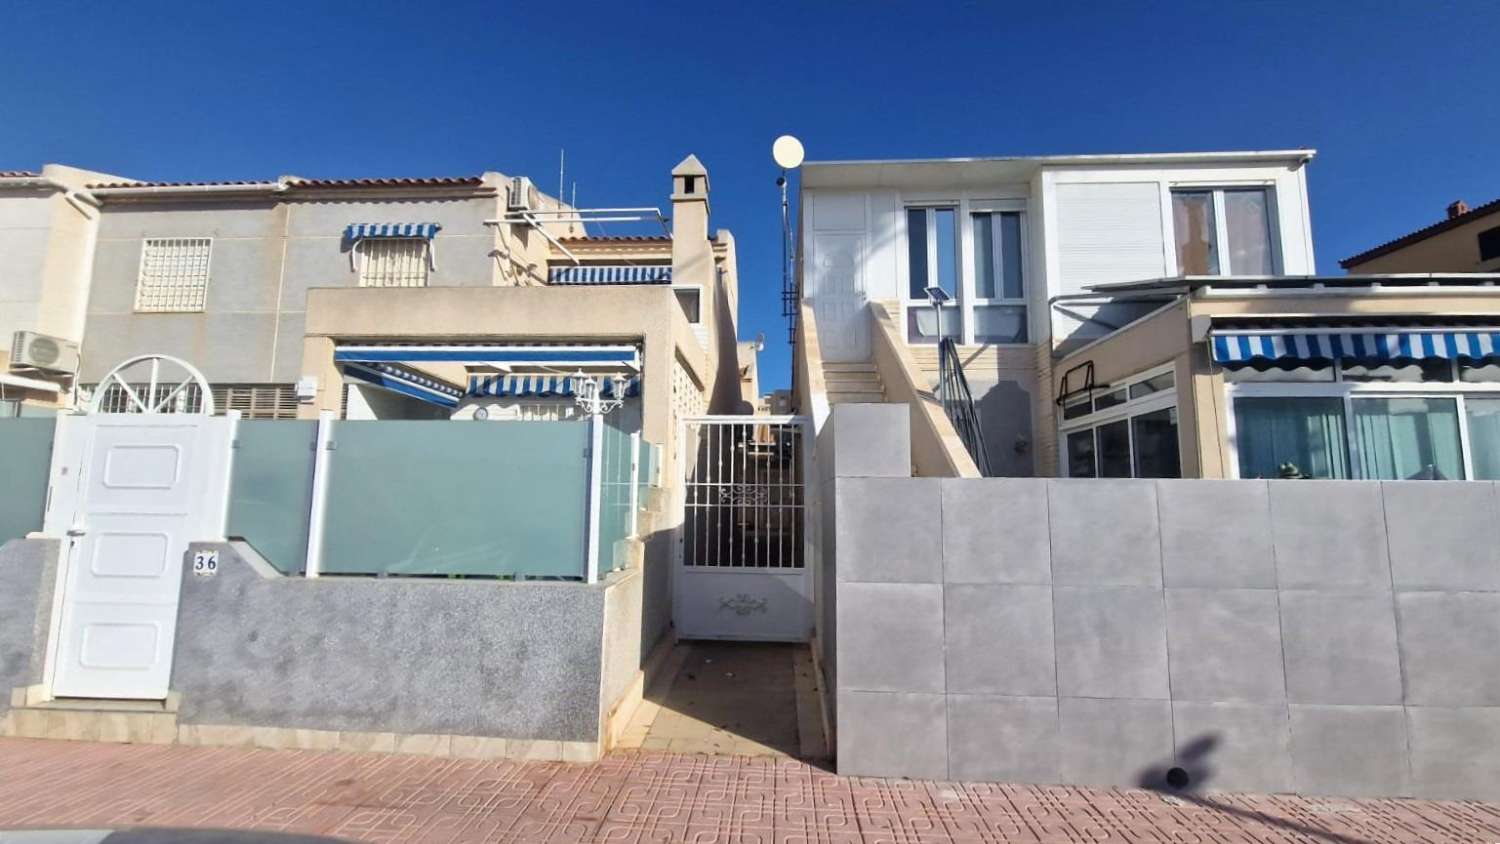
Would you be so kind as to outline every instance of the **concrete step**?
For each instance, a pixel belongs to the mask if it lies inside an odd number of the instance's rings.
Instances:
[[[0,722],[0,734],[9,737],[151,744],[169,744],[176,741],[178,729],[176,712],[144,711],[114,708],[94,710],[43,705],[11,709]]]
[[[853,403],[883,403],[885,399],[883,392],[837,392],[829,391],[828,396],[830,404]]]
[[[877,371],[875,365],[871,362],[825,362],[823,366],[825,375],[829,373],[838,372],[864,372],[873,373]]]

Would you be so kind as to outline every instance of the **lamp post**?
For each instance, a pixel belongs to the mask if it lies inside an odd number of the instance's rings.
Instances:
[[[797,295],[793,285],[791,271],[792,251],[788,191],[788,171],[798,168],[804,160],[804,147],[798,139],[790,135],[781,135],[773,143],[773,158],[782,170],[776,182],[781,194],[782,242],[783,316],[789,319],[789,339],[794,343],[797,309]]]
[[[924,292],[927,296],[934,310],[936,319],[936,333],[938,345],[942,344],[944,337],[942,329],[942,310],[944,305],[951,301],[952,297],[949,293],[939,286],[934,285],[924,288]]]

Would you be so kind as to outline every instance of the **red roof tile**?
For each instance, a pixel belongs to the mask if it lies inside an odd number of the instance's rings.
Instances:
[[[626,235],[618,235],[616,236],[572,236],[559,238],[560,241],[567,243],[604,243],[617,242],[640,243],[671,243],[671,237],[664,235],[648,236]]]
[[[482,184],[482,176],[462,176],[457,177],[331,179],[315,179],[293,178],[287,180],[287,185],[292,188],[303,189],[337,188],[384,188],[476,186]],[[249,180],[217,181],[142,181],[99,183],[89,184],[90,188],[103,189],[177,187],[249,187],[276,183],[275,179],[255,181]]]
[[[1500,212],[1500,198],[1473,208],[1462,214],[1445,219],[1395,239],[1388,241],[1363,252],[1340,261],[1340,266],[1346,269],[1384,255],[1452,228],[1462,225],[1493,213]]]
[[[40,173],[22,170],[0,170],[0,178],[35,178],[40,176]]]

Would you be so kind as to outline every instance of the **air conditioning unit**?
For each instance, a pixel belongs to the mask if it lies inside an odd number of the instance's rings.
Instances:
[[[77,343],[60,338],[24,330],[14,332],[9,363],[12,368],[29,368],[62,373],[76,373],[79,365],[79,348]]]
[[[509,211],[528,211],[537,210],[539,203],[539,195],[536,188],[529,178],[517,176],[511,179],[507,194],[507,207]]]

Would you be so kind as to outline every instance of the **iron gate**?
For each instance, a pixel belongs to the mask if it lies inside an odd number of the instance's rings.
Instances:
[[[806,484],[809,465],[805,418],[785,416],[710,416],[685,419],[679,432],[680,466],[683,473],[683,498],[675,613],[680,635],[692,638],[721,638],[801,641],[809,638],[812,619]]]

